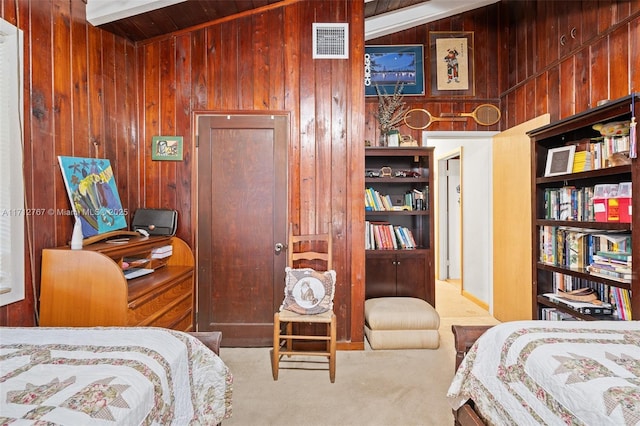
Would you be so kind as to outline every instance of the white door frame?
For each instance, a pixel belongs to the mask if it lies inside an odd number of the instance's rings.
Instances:
[[[461,259],[462,263],[461,270],[462,293],[476,303],[491,312],[493,251],[492,234],[493,229],[492,216],[492,138],[498,132],[484,131],[460,132],[432,131],[423,131],[422,136],[423,146],[435,147],[434,159],[462,147],[464,151],[464,159],[461,165],[461,185],[464,189],[463,202],[461,206],[461,217],[463,221],[461,228]],[[439,207],[436,207],[435,230],[436,244],[436,259],[439,259],[439,218],[437,214]],[[438,196],[434,193],[434,204],[438,203]],[[439,171],[435,170],[435,175],[437,180]],[[439,189],[436,183],[435,190]],[[437,260],[434,266],[438,267]],[[434,167],[438,167],[436,161]]]
[[[453,226],[458,226],[458,241],[454,242],[453,246],[458,248],[457,258],[456,260],[459,265],[462,265],[462,241],[460,237],[462,234],[462,209],[459,210],[460,214],[457,223],[450,223],[448,210],[449,200],[448,170],[447,161],[459,158],[462,164],[462,146],[437,158],[438,165],[437,170],[438,175],[437,180],[437,212],[438,224],[437,228],[438,242],[437,271],[437,276],[439,280],[445,280],[450,278],[449,267],[451,243],[449,240],[449,228]],[[460,203],[462,203],[462,191],[460,194]],[[462,278],[462,274],[460,270],[460,279]]]

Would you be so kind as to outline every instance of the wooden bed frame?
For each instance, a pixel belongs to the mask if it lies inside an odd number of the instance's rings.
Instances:
[[[456,356],[455,369],[457,370],[464,357],[477,339],[487,330],[494,326],[482,326],[474,325],[468,326],[456,325],[452,325],[452,330],[454,337],[454,344],[456,352]],[[459,426],[480,426],[485,424],[475,410],[473,401],[469,401],[458,409],[453,411],[454,421],[454,425]]]
[[[222,337],[222,333],[217,331],[211,331],[209,332],[189,332],[187,333],[193,336],[199,340],[206,346],[210,349],[217,355],[219,355],[219,350]]]

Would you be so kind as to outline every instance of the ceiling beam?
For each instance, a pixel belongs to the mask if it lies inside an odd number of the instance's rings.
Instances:
[[[372,17],[365,20],[365,40],[369,40],[442,19],[474,9],[498,2],[500,0],[431,0],[416,5]],[[87,0],[86,14],[88,20],[92,25],[96,26],[186,1],[180,0]],[[366,3],[373,0],[363,0]]]
[[[186,0],[138,0],[134,1],[128,0],[87,0],[86,13],[87,21],[93,25],[96,26],[143,13],[175,4],[183,2]]]
[[[365,20],[365,40],[369,40],[442,19],[474,9],[486,6],[497,2],[500,0],[431,0],[426,2],[372,17]]]

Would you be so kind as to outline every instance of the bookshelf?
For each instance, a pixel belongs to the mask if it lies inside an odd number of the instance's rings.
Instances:
[[[433,148],[419,147],[377,148],[365,148],[365,185],[366,271],[365,298],[399,296],[421,298],[435,307],[435,287],[433,241],[434,228],[432,211],[433,201],[432,189]]]
[[[122,243],[102,242],[86,245],[80,250],[71,250],[69,246],[43,249],[41,273],[40,326],[154,326],[186,331],[193,331],[193,310],[194,258],[191,250],[185,242],[177,237],[165,236],[128,237]],[[137,266],[152,269],[152,273],[132,279],[125,278],[126,269]]]
[[[604,132],[630,120],[640,109],[640,96],[634,94],[605,104],[529,132],[532,144],[532,246],[533,319],[621,320],[640,319],[640,215],[630,213],[640,211],[640,197],[631,197],[631,188],[640,188],[640,160],[627,157],[624,153],[634,142],[633,130],[628,135],[623,124],[621,131]],[[592,288],[606,307],[610,304],[612,309],[594,310],[595,314],[573,308],[571,304],[556,300],[544,295],[569,290]],[[561,148],[574,146],[579,164],[574,168],[568,167],[568,173],[549,175],[549,152],[563,152]],[[600,198],[613,187],[610,198]]]

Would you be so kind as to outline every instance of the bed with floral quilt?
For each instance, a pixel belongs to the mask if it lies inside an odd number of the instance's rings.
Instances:
[[[465,331],[481,336],[473,343],[467,343],[468,349],[458,368],[448,391],[456,424],[529,425],[640,425],[640,321],[515,321],[484,328],[473,325],[468,331],[462,326],[453,327],[458,351],[464,346]]]
[[[232,374],[222,360],[198,339],[187,333],[159,328],[142,328],[100,327],[84,328],[0,327],[0,424],[97,425],[214,425],[231,416]]]

